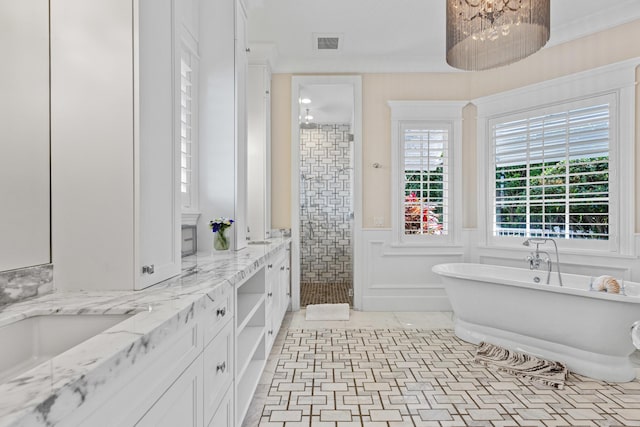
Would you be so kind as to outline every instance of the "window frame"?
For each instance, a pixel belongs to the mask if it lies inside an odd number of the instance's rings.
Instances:
[[[496,210],[496,149],[495,140],[491,136],[493,127],[496,123],[500,123],[566,112],[579,108],[601,104],[609,104],[609,132],[608,161],[609,187],[608,191],[609,205],[608,239],[604,240],[578,239],[555,239],[565,241],[565,246],[587,248],[593,250],[602,250],[602,246],[609,246],[614,236],[618,235],[618,229],[619,187],[615,185],[618,181],[617,170],[618,157],[617,153],[618,139],[616,124],[618,120],[617,110],[618,106],[618,98],[616,93],[611,92],[602,95],[578,99],[538,108],[529,109],[521,112],[497,116],[493,116],[488,122],[490,154],[491,152],[489,175],[489,194],[491,202],[491,215],[490,219],[491,237],[496,242],[507,236],[498,236],[494,235]],[[518,236],[514,237],[521,240],[527,237]],[[528,162],[527,166],[532,165]]]
[[[461,219],[462,215],[461,202],[462,198],[461,189],[461,181],[462,113],[467,101],[387,101],[391,111],[391,134],[392,156],[391,166],[392,186],[392,206],[391,210],[392,240],[392,245],[399,246],[457,246],[461,237]],[[433,129],[444,126],[448,127],[449,133],[447,150],[448,154],[448,169],[447,174],[448,188],[446,196],[446,202],[448,214],[447,234],[443,235],[418,234],[412,235],[405,234],[404,224],[405,208],[405,197],[404,178],[405,170],[404,147],[404,128],[408,125],[423,125],[427,128]]]
[[[583,254],[608,254],[631,255],[635,253],[633,238],[635,216],[634,173],[634,143],[621,143],[625,141],[634,141],[635,90],[634,92],[636,59],[559,78],[472,101],[478,107],[478,158],[479,182],[484,183],[478,187],[480,213],[479,224],[482,246],[497,248],[522,247],[523,237],[493,236],[495,209],[495,149],[491,134],[492,124],[501,119],[523,117],[550,113],[559,110],[569,110],[572,106],[607,97],[611,100],[610,113],[609,174],[609,240],[557,239],[558,247],[564,251]]]

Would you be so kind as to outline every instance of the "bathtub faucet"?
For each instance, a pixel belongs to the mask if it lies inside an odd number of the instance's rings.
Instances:
[[[549,242],[553,243],[556,255],[556,267],[558,275],[559,285],[563,287],[560,269],[559,254],[555,240],[550,238],[528,238],[522,244],[527,247],[534,243],[536,246],[535,252],[533,252],[527,258],[530,264],[530,269],[538,269],[541,261],[547,262],[548,267],[547,284],[550,284],[550,274],[552,267],[552,262],[548,253],[539,251],[539,245]],[[541,253],[546,255],[546,259],[539,257]]]
[[[547,275],[546,284],[550,284],[550,278],[552,267],[552,262],[550,256],[547,252],[538,250],[538,247],[536,247],[536,251],[531,253],[527,258],[529,265],[530,270],[539,270],[542,263],[546,263],[547,267]],[[539,256],[542,254],[544,257]]]

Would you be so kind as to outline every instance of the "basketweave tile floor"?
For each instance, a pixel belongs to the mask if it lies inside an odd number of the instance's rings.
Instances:
[[[476,347],[460,340],[452,333],[451,313],[372,313],[352,312],[354,319],[337,327],[330,322],[304,322],[303,311],[288,315],[276,341],[245,423],[243,427],[398,427],[447,426],[640,426],[640,381],[618,384],[593,380],[571,373],[563,390],[558,390],[475,365],[472,361]]]

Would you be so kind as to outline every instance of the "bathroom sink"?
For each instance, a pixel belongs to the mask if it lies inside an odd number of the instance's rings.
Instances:
[[[129,318],[135,313],[130,314],[90,314],[68,315],[44,315],[28,317],[0,327],[0,382],[4,382],[58,355],[92,337]]]
[[[272,243],[273,242],[267,241],[249,241],[248,244],[251,245],[268,245]]]

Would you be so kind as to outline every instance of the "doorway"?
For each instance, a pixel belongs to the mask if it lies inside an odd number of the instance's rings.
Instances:
[[[357,273],[354,269],[361,220],[359,211],[360,201],[361,105],[361,81],[359,76],[306,76],[292,78],[292,305],[295,310],[310,304],[335,303],[348,303],[355,308],[359,308],[359,295],[357,283]]]

